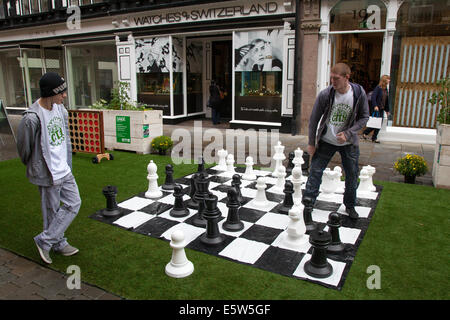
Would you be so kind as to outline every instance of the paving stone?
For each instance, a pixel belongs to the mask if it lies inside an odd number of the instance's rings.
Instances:
[[[20,258],[12,260],[13,261],[8,262],[5,266],[11,269],[11,273],[16,274],[14,275],[20,276],[32,269],[35,268],[35,263],[28,260],[20,257]]]
[[[96,299],[100,297],[100,296],[104,294],[104,290],[98,288],[93,286],[87,285],[82,283],[81,286],[81,293],[86,296],[92,299]]]
[[[9,273],[0,274],[0,285],[16,280],[18,278],[17,276],[13,274],[8,272]]]
[[[4,298],[9,295],[13,292],[17,292],[16,291],[21,288],[10,282],[0,285],[0,298]]]

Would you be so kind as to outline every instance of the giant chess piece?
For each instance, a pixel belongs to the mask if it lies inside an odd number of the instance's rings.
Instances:
[[[187,216],[190,212],[189,211],[185,206],[183,202],[183,196],[182,187],[180,184],[176,184],[175,183],[173,196],[175,197],[174,207],[169,212],[170,216],[178,218]]]
[[[171,240],[170,245],[173,249],[171,261],[167,264],[165,268],[165,272],[168,276],[176,278],[181,278],[189,276],[193,273],[194,269],[192,262],[187,259],[184,249],[186,245],[184,233],[180,230],[175,230],[171,235]]]
[[[198,159],[198,167],[197,171],[198,173],[203,172],[205,172],[205,166],[204,168],[205,163],[203,158],[201,155]]]
[[[373,175],[374,175],[376,171],[375,167],[373,167],[369,165],[365,166],[362,168],[365,169],[368,171],[369,178],[369,182],[370,186],[369,191],[376,192],[376,188],[373,183]]]
[[[219,160],[218,159],[218,164],[215,169],[219,171],[226,171],[227,169],[226,158],[228,154],[228,153],[226,150],[222,149],[217,152]]]
[[[303,150],[302,150],[298,147],[294,152],[295,155],[293,160],[294,168],[297,167],[301,169],[302,169],[302,165],[304,164],[303,154],[304,154]]]
[[[198,213],[196,217],[192,220],[193,225],[199,227],[206,227],[206,221],[203,216],[205,209],[205,198],[209,196],[209,191],[208,191],[210,180],[206,178],[205,173],[198,173],[195,182],[196,192],[194,196],[195,200],[198,202]]]
[[[253,170],[253,164],[254,166],[253,157],[249,156],[248,156],[245,163],[246,167],[245,173],[243,174],[242,179],[245,180],[253,181],[257,179],[257,177]]]
[[[294,190],[293,189],[293,185],[291,181],[287,180],[285,183],[284,189],[283,191],[285,195],[284,198],[282,205],[278,210],[279,213],[284,214],[288,214],[290,209],[292,208],[294,204],[293,197]]]
[[[240,185],[242,184],[240,175],[238,174],[234,174],[232,177],[231,186],[235,188],[238,194],[238,198],[237,198],[241,206],[244,200],[244,199],[241,192],[241,188]]]
[[[295,163],[294,165],[293,160],[295,156],[295,152],[293,151],[291,151],[288,156],[288,164],[286,168],[286,174],[289,175],[292,173],[292,169],[295,167]]]
[[[234,174],[236,173],[234,167],[235,160],[234,159],[234,155],[232,154],[228,154],[226,159],[226,163],[227,167],[226,172],[230,174]]]
[[[362,169],[359,177],[360,181],[359,185],[357,189],[357,193],[367,194],[367,193],[371,192],[371,184],[370,180],[369,171],[366,169]]]
[[[275,161],[275,167],[273,171],[272,176],[276,178],[279,176],[279,167],[282,166],[282,161],[286,158],[284,154],[284,148],[285,148],[281,143],[279,140],[276,146],[274,146],[275,152],[273,158]]]
[[[330,168],[326,168],[323,173],[322,182],[321,186],[322,194],[321,196],[326,200],[328,200],[332,199],[334,195],[337,188],[336,179],[338,173],[335,171],[330,170]]]
[[[257,190],[256,195],[253,201],[253,203],[257,208],[261,209],[265,209],[269,205],[269,201],[267,200],[266,191],[267,185],[266,185],[264,177],[259,177],[257,180],[256,186]]]
[[[290,248],[295,250],[305,244],[308,240],[305,235],[306,229],[303,219],[300,207],[298,206],[293,206],[289,211],[289,217],[290,219],[287,228],[283,234],[282,239],[283,244]]]
[[[333,170],[334,171],[336,172],[335,180],[337,187],[335,191],[335,193],[339,194],[343,194],[345,191],[345,183],[342,182],[340,178],[342,177],[342,170],[339,166],[335,166]]]
[[[196,188],[195,183],[195,179],[197,178],[197,174],[193,174],[190,179],[190,189],[189,196],[190,198],[188,202],[187,203],[187,207],[193,209],[198,210],[199,205],[197,201],[195,199]]]
[[[165,168],[165,175],[166,173],[165,183],[161,186],[162,190],[167,191],[173,191],[174,185],[173,172],[173,168],[171,164],[167,164]]]
[[[309,241],[313,247],[312,255],[310,260],[305,263],[304,267],[304,271],[310,276],[316,278],[326,278],[330,276],[333,272],[333,268],[331,264],[327,261],[327,256],[326,254],[327,248],[331,241],[331,235],[323,230],[319,231],[316,230],[310,234]]]
[[[148,198],[152,199],[161,197],[163,194],[161,190],[159,188],[157,182],[158,177],[157,172],[157,167],[155,163],[151,160],[147,167],[147,169],[148,173],[147,178],[149,182],[149,186],[147,192],[145,193],[145,197]]]
[[[310,156],[309,154],[306,150],[303,154],[302,158],[303,160],[303,164],[301,165],[303,173],[303,175],[304,173],[307,177],[309,172]]]
[[[204,200],[206,207],[204,214],[204,218],[207,222],[206,227],[206,231],[200,238],[201,242],[207,245],[215,245],[219,244],[223,242],[225,238],[219,231],[218,223],[221,217],[221,212],[217,207],[218,197],[210,193]]]
[[[292,175],[291,180],[293,184],[294,190],[293,198],[294,202],[294,203],[301,202],[302,196],[301,186],[302,184],[302,171],[300,167],[294,167],[292,171]]]
[[[241,230],[245,227],[242,221],[240,221],[239,212],[240,204],[238,200],[238,194],[235,188],[232,187],[228,189],[227,194],[228,201],[227,202],[227,206],[229,209],[227,217],[227,220],[223,223],[222,228],[227,231],[236,232]]]
[[[107,185],[109,186],[104,187],[102,191],[104,196],[106,197],[106,202],[107,202],[106,207],[107,208],[102,211],[102,215],[108,217],[114,217],[120,214],[121,213],[116,201],[117,190],[116,186]]]
[[[270,190],[271,192],[275,192],[280,193],[278,192],[283,192],[285,181],[286,173],[286,169],[284,166],[280,166],[278,169],[278,175],[276,183]]]
[[[306,228],[307,231],[313,231],[317,229],[317,223],[313,221],[312,217],[312,213],[314,204],[312,198],[305,196],[304,196],[302,200],[304,207],[303,213],[304,221]]]
[[[339,231],[340,226],[341,228],[341,222],[340,215],[336,212],[331,212],[329,215],[327,225],[329,228],[329,232],[331,235],[331,242],[327,249],[327,252],[332,253],[338,253],[342,252],[345,248],[345,246],[342,242],[340,238]]]

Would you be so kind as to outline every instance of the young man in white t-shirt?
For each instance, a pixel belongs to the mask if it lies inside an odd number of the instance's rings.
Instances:
[[[62,104],[67,96],[66,89],[66,81],[56,73],[50,72],[42,76],[39,83],[40,85],[41,97],[26,111],[19,125],[17,139],[17,147],[20,158],[27,167],[26,174],[30,182],[38,186],[41,198],[41,206],[43,217],[43,232],[36,236],[34,240],[42,260],[48,264],[52,263],[50,256],[51,250],[67,257],[76,254],[79,250],[68,243],[64,233],[78,213],[81,205],[81,201],[78,188],[71,169],[72,165],[72,153],[68,125],[68,113]]]
[[[358,133],[365,125],[369,118],[369,113],[367,97],[365,91],[360,85],[350,82],[350,68],[345,63],[339,63],[331,68],[330,79],[332,85],[321,91],[315,102],[309,124],[309,137],[307,151],[312,157],[309,175],[302,201],[306,209],[311,211],[318,195],[323,173],[331,159],[336,152],[340,153],[345,176],[345,190],[343,202],[346,207],[346,211],[351,219],[357,219],[359,216],[355,209],[357,182],[358,177],[359,141]]]

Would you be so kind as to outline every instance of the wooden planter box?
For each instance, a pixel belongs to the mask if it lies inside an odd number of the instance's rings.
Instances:
[[[154,138],[163,134],[163,127],[162,110],[133,111],[127,110],[103,110],[105,148],[112,150],[121,150],[134,151],[139,154],[148,154],[151,150],[151,142]]]
[[[450,189],[450,124],[440,124],[437,129],[436,142],[432,176],[433,183],[436,188],[441,188]]]

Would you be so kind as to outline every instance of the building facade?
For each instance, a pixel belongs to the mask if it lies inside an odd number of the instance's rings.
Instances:
[[[30,106],[39,95],[39,79],[46,71],[55,71],[65,76],[68,83],[68,108],[87,108],[101,99],[108,100],[119,82],[127,82],[131,99],[163,111],[164,122],[175,123],[198,117],[211,117],[211,110],[207,106],[211,81],[217,82],[227,92],[223,101],[222,117],[233,128],[256,128],[277,129],[295,134],[307,134],[309,117],[318,92],[328,86],[330,66],[338,62],[346,62],[352,67],[352,80],[363,85],[367,92],[373,90],[382,74],[391,75],[390,96],[391,126],[415,128],[435,128],[439,107],[428,104],[428,99],[437,89],[436,82],[449,74],[450,24],[449,4],[447,0],[340,0],[167,1],[26,0],[0,1],[0,97],[7,106],[9,113],[20,112]]]

